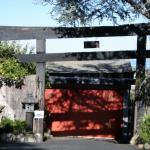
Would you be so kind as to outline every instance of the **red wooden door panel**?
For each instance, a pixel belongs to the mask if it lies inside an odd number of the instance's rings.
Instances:
[[[86,136],[103,137],[112,138],[117,137],[120,135],[121,131],[122,120],[123,114],[123,98],[121,93],[115,90],[79,90],[57,89],[47,89],[45,92],[45,103],[46,109],[51,115],[46,124],[47,124],[48,128],[50,128],[53,135],[56,136]]]

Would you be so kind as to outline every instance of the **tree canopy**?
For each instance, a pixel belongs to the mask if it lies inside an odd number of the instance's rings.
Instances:
[[[16,85],[16,87],[20,87],[23,83],[23,79],[26,75],[35,73],[35,66],[32,64],[27,64],[19,62],[16,58],[16,55],[21,54],[26,54],[28,50],[29,50],[29,53],[32,53],[33,48],[29,49],[27,46],[22,48],[20,45],[15,42],[0,42],[0,87],[4,84],[9,85],[7,86]]]
[[[141,14],[147,18],[150,19],[150,0],[40,0],[40,1],[43,5],[47,5],[50,4],[51,6],[50,12],[59,23],[63,23],[63,25],[69,24],[74,26],[80,24],[85,25],[96,19],[101,23],[104,19],[105,19],[115,22],[113,23],[117,23],[117,19],[119,19],[123,21],[127,19],[131,19],[130,20],[134,19],[140,15],[138,14]]]

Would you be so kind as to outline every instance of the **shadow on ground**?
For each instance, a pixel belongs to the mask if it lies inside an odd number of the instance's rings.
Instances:
[[[59,139],[52,139],[46,142],[42,143],[0,143],[0,150],[137,150],[136,148],[130,145],[126,144],[119,144],[114,142],[104,141],[103,141],[99,139],[64,139],[66,138],[62,139],[57,138]]]
[[[38,145],[35,144],[25,143],[0,143],[0,150],[45,150],[41,148],[38,148]]]

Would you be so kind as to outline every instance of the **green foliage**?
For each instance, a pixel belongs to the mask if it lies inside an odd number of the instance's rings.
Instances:
[[[16,87],[21,87],[21,86],[23,83],[23,79],[26,75],[30,74],[34,74],[35,72],[35,65],[33,64],[28,64],[20,62],[16,59],[16,56],[20,54],[26,54],[29,50],[29,53],[33,53],[33,49],[34,48],[30,49],[26,46],[22,48],[20,45],[15,42],[0,42],[0,86],[4,85],[2,84],[4,83],[9,86],[16,85]]]
[[[6,118],[3,118],[0,123],[0,133],[11,133],[16,134],[16,135],[21,133],[25,133],[27,129],[27,125],[25,121],[15,120],[14,121],[10,119]]]
[[[150,115],[147,115],[143,118],[145,119],[141,122],[140,126],[140,130],[139,137],[140,142],[145,143],[149,143],[150,145]]]
[[[13,125],[14,129],[13,127],[13,133],[15,134],[24,133],[27,129],[27,123],[25,121],[15,120],[14,123],[14,127]]]
[[[28,50],[28,46],[23,47],[23,48],[18,44],[14,41],[12,42],[0,41],[0,60],[10,58],[14,57],[13,58],[18,54],[26,54]],[[33,50],[34,49],[29,50],[32,52]]]
[[[23,65],[14,58],[10,58],[8,59],[7,59],[3,61],[2,62],[0,65],[0,74],[6,78],[9,79],[15,80],[19,80],[23,77],[24,77],[28,74],[28,70],[22,66]]]
[[[51,14],[59,23],[63,23],[64,26],[69,24],[74,26],[79,25],[86,25],[91,22],[96,20],[100,23],[105,20],[107,20],[111,21],[116,24],[117,24],[118,20],[122,20],[123,21],[127,20],[127,19],[131,21],[138,17],[140,13],[141,14],[148,18],[150,18],[150,3],[148,0],[142,1],[144,0],[130,0],[132,1],[126,0],[40,0],[40,1],[44,6],[49,4],[51,11],[50,9]],[[39,0],[35,1],[39,2]]]
[[[0,125],[0,133],[12,133],[13,131],[13,121],[7,118],[5,118],[1,120]]]

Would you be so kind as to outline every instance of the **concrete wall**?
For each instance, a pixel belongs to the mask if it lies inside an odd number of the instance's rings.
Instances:
[[[8,117],[12,119],[19,119],[24,120],[25,118],[25,111],[22,107],[22,101],[24,101],[26,97],[27,99],[28,94],[33,94],[34,99],[36,96],[36,76],[34,75],[29,75],[31,76],[27,76],[24,80],[24,84],[21,89],[16,89],[14,86],[10,87],[6,86],[2,86],[0,89],[0,106],[4,106],[5,107],[0,115],[1,117],[4,116]]]

